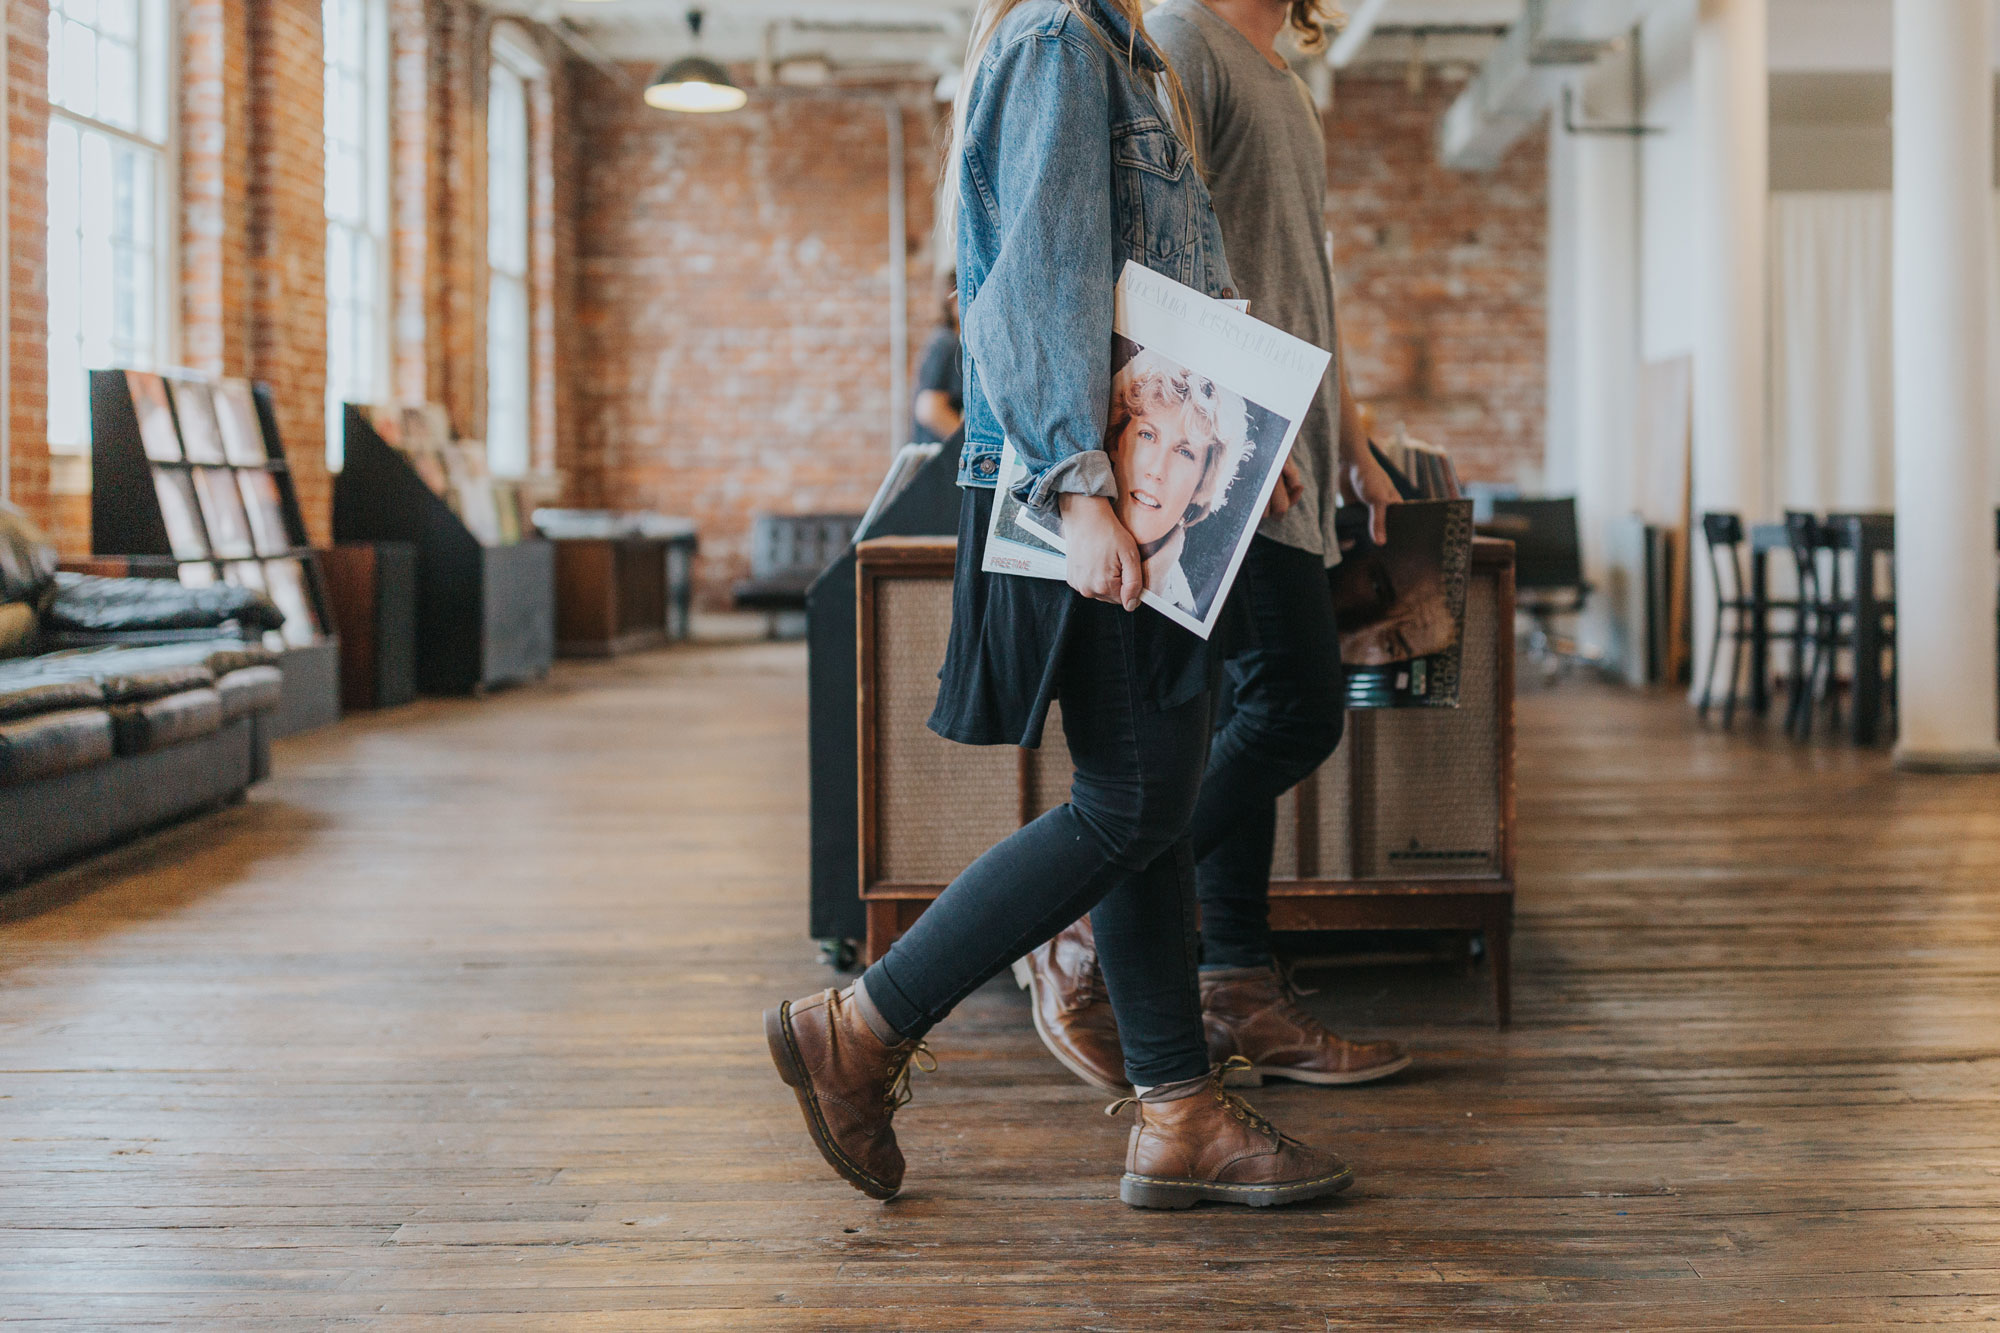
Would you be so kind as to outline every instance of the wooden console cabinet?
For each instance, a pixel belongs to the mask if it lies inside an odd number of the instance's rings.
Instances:
[[[1280,930],[1455,929],[1480,932],[1491,960],[1497,1020],[1504,1026],[1510,1009],[1510,943],[1514,890],[1513,552],[1509,542],[1480,539],[1474,550],[1459,708],[1351,711],[1343,744],[1322,768],[1282,799],[1272,886],[1272,924]],[[884,537],[860,544],[857,563],[860,894],[867,906],[867,958],[878,958],[967,863],[1017,827],[1067,798],[1070,771],[1058,708],[1052,709],[1041,750],[953,745],[925,729],[949,628],[953,539]]]

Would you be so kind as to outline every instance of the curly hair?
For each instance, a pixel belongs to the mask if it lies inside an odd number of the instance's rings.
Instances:
[[[1310,54],[1319,52],[1326,44],[1326,27],[1331,26],[1337,29],[1345,25],[1345,15],[1329,0],[1291,0],[1287,21],[1296,44],[1303,52]]]
[[[1113,379],[1111,419],[1106,434],[1107,443],[1117,440],[1133,417],[1157,409],[1167,416],[1178,415],[1190,441],[1205,449],[1202,474],[1183,519],[1184,525],[1192,526],[1224,506],[1230,488],[1251,451],[1246,406],[1241,396],[1219,386],[1214,381],[1150,351],[1141,350],[1117,372]]]

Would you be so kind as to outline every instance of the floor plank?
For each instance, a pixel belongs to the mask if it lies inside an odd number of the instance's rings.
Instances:
[[[275,777],[245,803],[55,877],[0,907],[0,1322],[41,1328],[774,1329],[1871,1329],[2000,1320],[2000,779],[1901,775],[1879,754],[1697,728],[1678,702],[1571,684],[1522,699],[1522,836],[1515,1028],[1486,1027],[1484,975],[1441,963],[1323,969],[1312,1004],[1345,1027],[1403,1037],[1421,1053],[1411,1075],[1370,1090],[1267,1089],[1258,1100],[1291,1129],[1340,1147],[1363,1175],[1341,1201],[1270,1213],[1135,1214],[1114,1200],[1125,1127],[1040,1051],[1011,986],[981,991],[933,1038],[941,1063],[904,1116],[907,1196],[883,1207],[849,1190],[821,1167],[762,1048],[758,1010],[825,982],[805,929],[804,657],[793,644],[694,648],[562,669],[548,684],[475,702],[431,701],[283,744]]]

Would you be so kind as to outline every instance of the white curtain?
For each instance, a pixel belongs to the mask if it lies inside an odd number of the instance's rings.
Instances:
[[[1778,193],[1772,199],[1770,408],[1771,494],[1780,508],[1811,510],[1888,510],[1894,507],[1891,237],[1891,196],[1885,192],[1849,193]]]
[[[1771,206],[1770,491],[1778,507],[1812,511],[1894,509],[1891,198],[1888,192],[1778,192]],[[1994,315],[1990,382],[2000,386],[2000,233],[1995,233],[1995,281],[1988,300]],[[2000,394],[1996,394],[1995,465],[1996,500],[2000,500]]]

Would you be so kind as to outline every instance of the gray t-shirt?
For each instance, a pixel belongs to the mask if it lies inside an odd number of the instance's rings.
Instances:
[[[1324,132],[1308,88],[1294,73],[1274,67],[1243,35],[1199,0],[1167,0],[1146,15],[1146,30],[1179,73],[1194,122],[1192,130],[1210,189],[1234,281],[1252,316],[1338,355],[1335,304],[1325,238],[1326,169]],[[1284,544],[1321,554],[1330,565],[1340,558],[1333,523],[1338,500],[1338,361],[1330,365],[1314,408],[1300,427],[1292,455],[1304,481],[1304,496],[1280,520],[1263,522],[1259,532]]]

